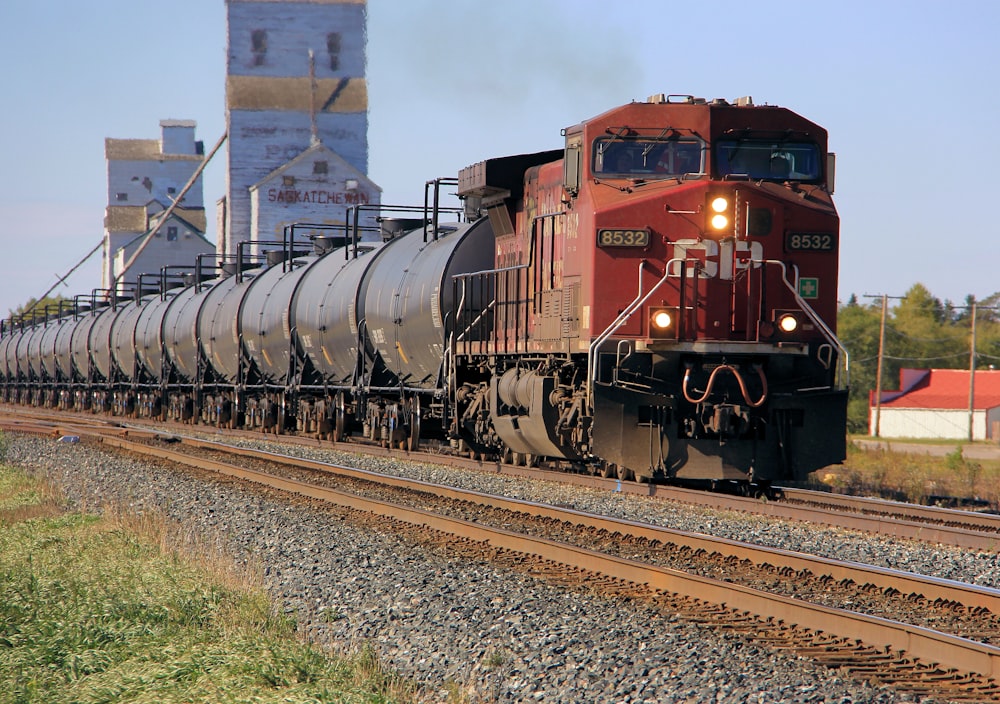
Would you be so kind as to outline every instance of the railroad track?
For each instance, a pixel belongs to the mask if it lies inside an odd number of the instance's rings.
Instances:
[[[185,438],[166,446],[157,432],[104,426],[100,423],[73,425],[22,421],[18,430],[79,435],[128,452],[139,453],[261,484],[301,497],[339,505],[384,529],[388,522],[411,536],[415,530],[474,559],[491,559],[548,580],[607,594],[650,600],[666,613],[682,613],[688,619],[739,632],[770,647],[788,649],[868,679],[954,700],[1000,701],[1000,689],[995,682],[1000,671],[1000,591],[797,554],[581,513],[570,508],[522,502],[268,453],[228,447],[203,440]],[[836,603],[851,603],[852,610],[836,608]],[[240,467],[231,461],[238,454]]]
[[[379,456],[422,460],[513,477],[545,480],[653,498],[669,502],[760,515],[776,519],[813,523],[894,538],[927,542],[986,552],[1000,552],[1000,515],[924,506],[864,497],[847,496],[795,488],[782,488],[784,500],[766,501],[757,498],[702,491],[665,485],[645,484],[501,463],[494,461],[427,452],[407,452],[357,442],[337,443],[326,442],[324,446]],[[28,423],[30,418],[57,426],[81,423],[88,427],[106,427],[110,424],[139,429],[150,424],[123,424],[121,420],[88,414],[65,413],[13,406],[0,406],[0,412]],[[291,435],[280,436],[281,443],[315,448],[318,441],[313,438]],[[178,434],[195,433],[199,427],[176,424],[158,425]],[[261,434],[245,431],[224,431],[239,437],[261,438]]]

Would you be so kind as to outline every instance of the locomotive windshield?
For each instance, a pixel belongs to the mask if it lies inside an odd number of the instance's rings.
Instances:
[[[819,150],[817,144],[804,142],[777,142],[773,140],[749,139],[724,139],[717,142],[714,149],[717,175],[722,176],[738,176],[756,180],[761,179],[814,181],[820,179],[822,174]]]
[[[703,173],[703,143],[695,138],[660,138],[608,137],[599,139],[594,144],[593,171],[597,174],[654,178]]]

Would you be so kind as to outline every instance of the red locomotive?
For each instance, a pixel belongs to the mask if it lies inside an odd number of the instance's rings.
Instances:
[[[469,211],[486,211],[496,236],[495,269],[457,277],[458,309],[454,348],[457,413],[454,432],[468,439],[471,447],[508,454],[511,460],[529,464],[539,457],[556,458],[619,478],[758,481],[796,478],[845,458],[847,392],[839,374],[847,354],[836,338],[839,219],[832,200],[833,165],[825,129],[782,107],[662,95],[616,108],[565,130],[565,150],[488,160],[462,170],[458,190]]]

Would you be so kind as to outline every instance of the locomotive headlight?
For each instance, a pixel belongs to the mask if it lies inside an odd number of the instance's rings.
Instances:
[[[653,326],[658,329],[663,330],[669,328],[672,322],[672,317],[668,311],[661,310],[659,311],[655,311],[652,317]]]
[[[710,208],[713,213],[725,213],[729,206],[728,199],[724,197],[720,196],[712,199],[710,203]]]
[[[781,331],[787,334],[795,332],[798,328],[799,323],[796,317],[791,314],[783,314],[778,320],[778,326]]]
[[[649,334],[651,338],[657,339],[674,338],[676,335],[675,327],[676,315],[675,317],[676,310],[661,308],[654,308],[650,310],[649,319]]]
[[[727,227],[729,222],[727,216],[720,214],[716,214],[711,216],[710,222],[713,229],[719,230],[723,230]]]
[[[707,199],[706,206],[706,212],[707,216],[706,223],[709,233],[722,233],[730,229],[733,223],[732,202],[730,198],[726,195],[714,195],[710,194]]]

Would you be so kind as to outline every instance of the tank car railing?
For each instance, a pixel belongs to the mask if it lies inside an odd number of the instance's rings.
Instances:
[[[610,323],[606,329],[591,342],[588,352],[587,368],[587,404],[589,408],[593,409],[593,388],[596,382],[596,354],[601,345],[626,323],[657,290],[671,278],[677,277],[670,270],[675,263],[680,265],[681,288],[684,288],[686,281],[686,262],[691,261],[696,267],[699,261],[680,258],[673,258],[666,262],[663,275],[648,292],[643,293],[642,288],[643,270],[647,263],[644,259],[638,266],[638,293],[634,300],[620,312],[618,316]]]
[[[838,369],[838,377],[841,382],[837,387],[844,388],[849,386],[849,353],[836,335],[808,303],[798,292],[799,274],[797,265],[792,265],[795,282],[790,282],[788,278],[788,268],[784,261],[777,260],[753,260],[754,263],[777,265],[781,270],[782,280],[784,284],[792,294],[800,308],[819,329],[829,344],[838,349],[842,362]]]

